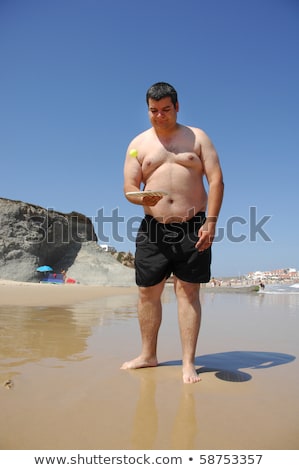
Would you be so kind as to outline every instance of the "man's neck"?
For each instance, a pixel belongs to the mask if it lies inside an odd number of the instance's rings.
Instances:
[[[172,138],[179,130],[181,126],[177,123],[173,126],[174,127],[164,129],[158,128],[153,128],[154,131],[159,139],[163,140],[167,140]]]

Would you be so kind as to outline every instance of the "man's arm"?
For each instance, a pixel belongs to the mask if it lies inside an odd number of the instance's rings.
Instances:
[[[201,157],[209,187],[208,194],[208,204],[207,208],[206,221],[200,229],[199,232],[199,239],[195,246],[200,252],[210,247],[215,237],[216,225],[221,207],[223,198],[224,189],[223,176],[218,156],[213,144],[209,138],[204,134],[203,142],[201,146]]]
[[[142,169],[137,157],[131,157],[130,152],[132,146],[129,146],[127,151],[126,156],[124,167],[124,192],[126,197],[130,202],[135,203],[139,202],[132,196],[127,196],[126,193],[128,192],[139,191],[142,180]]]
[[[133,157],[130,155],[130,151],[133,147],[132,143],[128,148],[124,168],[124,190],[125,196],[129,202],[139,205],[152,206],[156,205],[158,201],[163,197],[161,196],[145,196],[141,198],[136,196],[128,195],[125,193],[140,191],[140,186],[142,182],[142,168],[140,163],[137,157]]]

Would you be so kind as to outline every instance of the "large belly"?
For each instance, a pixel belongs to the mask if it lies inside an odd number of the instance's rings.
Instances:
[[[149,190],[163,190],[168,193],[154,206],[145,206],[145,213],[149,214],[165,223],[173,221],[180,222],[192,218],[197,212],[206,210],[207,200],[207,195],[204,187],[201,173],[192,168],[187,168],[177,164],[175,165],[166,165],[153,173],[148,179],[146,183],[145,189]]]

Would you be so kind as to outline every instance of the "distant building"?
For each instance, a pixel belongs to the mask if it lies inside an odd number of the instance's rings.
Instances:
[[[98,245],[101,247],[103,251],[108,252],[114,253],[116,251],[114,247],[104,244],[102,244]]]
[[[247,278],[254,281],[268,280],[277,281],[275,280],[284,281],[291,280],[299,278],[299,271],[298,271],[294,268],[285,268],[283,269],[278,269],[270,271],[258,271],[252,272],[248,274]]]

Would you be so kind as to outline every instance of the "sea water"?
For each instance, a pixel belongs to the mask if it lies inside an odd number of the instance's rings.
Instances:
[[[295,283],[291,285],[277,284],[270,284],[265,286],[265,288],[260,290],[259,292],[265,294],[293,294],[298,295],[299,293],[299,283]]]

